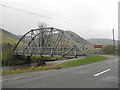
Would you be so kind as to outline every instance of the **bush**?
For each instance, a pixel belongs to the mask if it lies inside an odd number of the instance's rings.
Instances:
[[[104,47],[103,48],[103,54],[110,54],[114,53],[114,50],[113,45],[108,45]]]
[[[7,43],[5,44],[3,44],[2,47],[2,66],[16,65],[19,65],[31,63],[31,59],[30,61],[29,57],[25,56],[16,56],[18,57],[13,56],[12,51],[12,50],[14,46],[13,44]]]
[[[7,44],[3,44],[2,47],[2,65],[4,66],[8,65],[9,62],[12,57],[12,51],[11,53],[13,45],[9,44],[11,43],[5,43]]]

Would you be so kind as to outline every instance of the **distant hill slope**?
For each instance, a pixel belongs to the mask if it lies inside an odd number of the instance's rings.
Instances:
[[[97,44],[101,44],[105,46],[108,45],[113,45],[113,40],[111,39],[98,38],[94,38],[92,39],[88,39],[87,41],[91,42],[89,43]],[[118,42],[119,41],[115,40],[115,45],[118,46]]]
[[[92,43],[91,43],[78,35],[75,33],[71,31],[64,31],[68,34],[72,36],[69,36],[72,40],[76,42],[83,43],[85,45],[92,45]]]
[[[3,41],[1,42],[0,43],[1,44],[9,43],[12,44],[16,44],[18,41],[18,36],[9,32],[5,30],[0,28],[0,37],[3,37],[1,38],[0,39]]]
[[[65,31],[65,36],[70,40],[75,43],[78,48],[81,49],[81,48],[84,44],[86,48],[90,51],[94,51],[95,50],[94,46],[95,45],[91,43],[80,36],[75,33],[71,31]]]

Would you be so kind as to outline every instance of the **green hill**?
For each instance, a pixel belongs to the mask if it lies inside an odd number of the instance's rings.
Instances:
[[[113,40],[111,39],[99,38],[91,38],[93,39],[88,39],[88,41],[94,44],[101,44],[105,46],[108,45],[113,45]],[[115,40],[115,44],[117,47],[118,43],[118,40]]]
[[[7,44],[7,43],[11,44],[15,44],[19,41],[18,40],[17,36],[5,30],[0,28],[0,38],[1,36],[0,41],[1,41],[0,44]]]

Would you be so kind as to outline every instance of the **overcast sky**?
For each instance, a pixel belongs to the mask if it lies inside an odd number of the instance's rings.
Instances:
[[[8,8],[1,6],[0,7],[0,15],[1,13],[2,17],[0,17],[0,26],[9,31],[13,33],[18,35],[26,33],[29,30],[34,28],[38,28],[38,24],[40,24],[40,22],[46,23],[48,27],[49,26],[52,26],[61,29],[66,30],[70,30],[78,34],[82,37],[86,39],[93,38],[107,38],[112,39],[112,28],[116,29],[115,30],[115,37],[117,40],[118,36],[118,1],[120,0],[1,0],[1,4],[6,5],[12,8]],[[41,15],[39,16],[31,14],[30,14],[13,9],[11,9],[14,8],[37,14]]]

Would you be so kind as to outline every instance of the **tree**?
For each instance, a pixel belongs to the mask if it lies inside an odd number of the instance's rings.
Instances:
[[[103,48],[103,54],[110,54],[114,53],[114,50],[113,45],[108,45],[104,47]]]
[[[46,28],[47,26],[47,24],[42,22],[38,22],[38,26],[40,30],[40,32],[41,34],[40,33],[38,40],[40,48],[41,46],[41,49],[44,44],[44,38],[47,32],[42,30],[44,29],[42,28]]]
[[[38,22],[38,27],[40,28],[44,28],[48,25],[47,24],[42,22]]]

